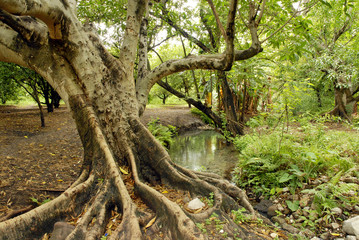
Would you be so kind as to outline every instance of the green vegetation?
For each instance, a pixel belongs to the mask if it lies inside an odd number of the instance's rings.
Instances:
[[[327,131],[327,127],[323,124],[319,123],[313,124],[308,122],[306,125],[290,126],[287,132],[279,129],[267,133],[257,132],[235,139],[234,143],[236,147],[240,152],[240,158],[239,165],[237,169],[237,183],[242,187],[246,188],[251,187],[256,192],[261,192],[267,195],[272,195],[282,190],[280,188],[289,187],[293,193],[298,188],[303,187],[303,183],[309,183],[310,180],[319,176],[324,175],[331,177],[340,172],[347,174],[357,174],[354,170],[355,166],[359,161],[357,153],[359,150],[359,141],[357,137],[350,132],[342,131]]]
[[[169,148],[173,142],[173,136],[175,136],[177,134],[176,127],[169,125],[165,126],[159,123],[159,119],[157,118],[158,119],[154,119],[147,124],[149,130],[153,135],[164,147]]]

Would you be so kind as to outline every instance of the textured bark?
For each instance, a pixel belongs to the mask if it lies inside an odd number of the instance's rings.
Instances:
[[[16,1],[0,0],[0,60],[12,62],[31,68],[43,76],[55,89],[71,110],[84,148],[84,157],[82,170],[80,176],[67,190],[54,200],[24,214],[0,223],[1,239],[24,239],[41,237],[44,232],[49,232],[56,221],[67,219],[71,216],[79,217],[76,227],[66,239],[100,239],[109,220],[111,211],[117,211],[121,216],[121,222],[107,239],[140,239],[144,236],[143,221],[138,220],[140,213],[131,197],[127,188],[133,185],[134,191],[158,216],[154,226],[163,233],[165,239],[202,239],[207,238],[194,224],[207,218],[214,212],[219,213],[222,219],[226,219],[230,237],[235,229],[241,238],[256,239],[263,238],[235,224],[229,214],[231,210],[237,210],[242,204],[252,216],[256,215],[245,194],[238,188],[214,174],[197,173],[178,166],[171,161],[167,152],[140,121],[139,117],[140,101],[137,96],[147,97],[146,93],[136,92],[135,82],[133,74],[141,21],[148,1],[128,1],[126,28],[120,53],[119,59],[115,59],[111,54],[107,52],[90,26],[82,26],[75,16],[76,1],[30,1]],[[188,212],[148,185],[149,182],[166,183],[172,187],[188,191],[193,196],[207,196],[214,193],[214,206],[196,215]],[[157,70],[145,76],[140,83],[147,87],[158,80],[160,75],[201,67],[214,69],[227,67],[224,54],[172,62],[161,74]],[[130,177],[125,177],[121,174],[120,167],[131,166]],[[152,74],[155,80],[147,76]]]

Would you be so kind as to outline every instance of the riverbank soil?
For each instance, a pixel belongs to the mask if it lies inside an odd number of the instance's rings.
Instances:
[[[45,119],[46,127],[42,128],[40,123],[39,110],[34,106],[26,107],[4,106],[0,106],[0,220],[10,217],[8,214],[19,214],[23,211],[25,211],[59,195],[76,179],[80,170],[83,156],[83,149],[77,131],[75,124],[68,109],[63,106],[51,113],[45,113]],[[142,120],[145,124],[150,121],[159,118],[161,124],[166,125],[170,124],[177,127],[180,132],[188,130],[204,125],[200,119],[193,115],[188,107],[178,107],[174,106],[170,107],[151,109],[147,109],[143,115]]]

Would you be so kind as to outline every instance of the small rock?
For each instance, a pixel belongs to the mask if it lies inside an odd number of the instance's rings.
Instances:
[[[330,225],[332,229],[337,229],[341,226],[337,223],[331,223],[331,225]]]
[[[359,184],[359,179],[354,177],[347,177],[343,179],[344,182],[349,183],[354,183]]]
[[[334,215],[339,216],[341,215],[343,211],[341,211],[343,210],[338,207],[334,207],[336,208],[331,209],[331,211]]]
[[[287,187],[286,187],[282,189],[282,192],[289,192],[289,188]]]
[[[310,207],[304,207],[302,213],[303,211],[303,215],[306,217],[307,217],[311,214],[310,211]]]
[[[267,215],[270,217],[277,216],[277,212],[275,211],[278,211],[277,206],[278,205],[274,205],[270,206],[267,210]]]
[[[330,239],[330,235],[331,236],[329,232],[327,232],[320,235],[321,240],[322,239],[325,240]]]
[[[185,203],[188,203],[190,200],[191,199],[187,196],[186,195],[183,199],[184,204]]]
[[[349,190],[351,191],[348,191],[347,195],[350,196],[355,196],[356,194],[357,193],[353,190]]]
[[[301,207],[305,207],[308,206],[311,199],[311,198],[307,193],[305,196],[304,194],[301,198],[299,203]]]
[[[284,212],[285,208],[280,204],[275,205],[277,206],[278,211],[283,212]]]
[[[293,234],[297,234],[301,231],[300,230],[294,227],[293,226],[286,223],[284,223],[283,225],[282,223],[282,228]]]
[[[311,183],[315,185],[319,185],[323,182],[319,179],[316,179]]]
[[[343,222],[343,231],[350,235],[355,235],[358,239],[359,237],[359,216],[357,216],[352,218],[351,218]]]
[[[254,205],[254,209],[263,213],[267,213],[269,207],[273,205],[272,201],[264,199],[260,201],[260,203],[255,206]]]
[[[50,240],[65,240],[68,235],[75,229],[75,227],[71,225],[66,222],[56,222],[54,225],[54,229],[51,235],[51,236]]]
[[[325,183],[329,181],[329,177],[324,175],[320,178],[321,180],[321,181]]]
[[[287,222],[285,220],[284,218],[279,216],[274,216],[276,217],[272,217],[272,221],[279,223],[281,225]]]
[[[188,203],[188,208],[192,210],[196,210],[201,208],[205,206],[205,205],[200,199],[196,198],[194,199]]]
[[[359,212],[359,206],[355,206],[354,210],[355,208],[355,211]]]
[[[322,238],[314,237],[309,240],[322,240],[320,239]]]
[[[346,240],[357,240],[357,238],[355,236],[351,235],[347,235],[345,239]]]
[[[273,232],[273,233],[270,234],[270,237],[275,238],[279,237],[278,236],[278,234]]]
[[[312,231],[308,229],[305,229],[299,233],[302,235],[303,235],[308,238],[313,238],[315,235]]]

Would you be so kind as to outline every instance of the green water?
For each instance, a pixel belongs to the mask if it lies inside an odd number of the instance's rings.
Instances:
[[[210,172],[218,174],[222,176],[226,176],[230,170],[234,167],[238,159],[238,155],[233,146],[228,146],[222,136],[218,133],[214,131],[191,131],[193,132],[188,132],[175,138],[174,142],[171,146],[169,153],[173,161],[182,166],[193,170]]]

